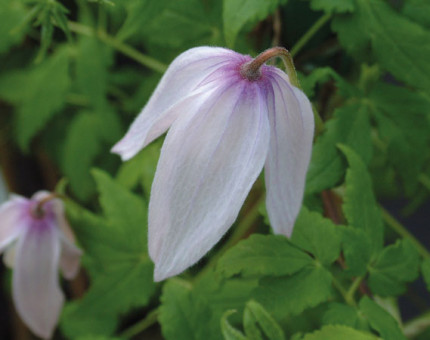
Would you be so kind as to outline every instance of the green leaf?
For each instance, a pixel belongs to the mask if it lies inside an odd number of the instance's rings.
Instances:
[[[192,287],[188,282],[177,279],[171,279],[164,285],[161,299],[161,303],[159,319],[164,337],[168,340],[188,340],[213,339],[207,329],[207,326],[211,319],[211,312],[206,302],[197,295],[192,293]]]
[[[426,284],[427,290],[429,290],[430,292],[430,259],[426,258],[422,263],[421,269],[424,280],[424,281]]]
[[[382,248],[383,242],[383,226],[382,217],[372,190],[372,184],[371,179],[365,164],[358,154],[350,148],[346,146],[340,145],[339,147],[345,155],[349,164],[345,180],[346,189],[343,210],[349,224],[364,231],[368,235],[372,245],[372,251],[374,252]]]
[[[276,9],[279,5],[284,4],[287,0],[267,0],[263,1],[255,0],[223,0],[223,18],[225,39],[229,47],[233,47],[238,34],[246,25],[249,27],[264,19]]]
[[[25,32],[24,28],[19,29],[19,23],[22,21],[26,14],[26,10],[21,1],[13,0],[4,0],[0,2],[0,54],[7,52],[12,46],[21,42],[24,36]]]
[[[259,302],[273,315],[278,319],[289,315],[298,315],[306,309],[315,306],[327,300],[332,295],[332,277],[331,273],[321,266],[313,266],[306,268],[291,276],[276,278],[268,278],[262,279],[255,293],[255,299]]]
[[[18,143],[22,149],[27,150],[31,139],[38,133],[54,114],[59,112],[63,107],[66,94],[70,84],[69,75],[69,51],[65,48],[57,49],[56,53],[47,59],[42,63],[25,72],[26,76],[19,77],[22,81],[20,92],[21,94],[17,102],[16,130]]]
[[[119,38],[124,39],[134,36],[142,36],[146,41],[159,46],[184,49],[184,48],[194,46],[205,43],[220,44],[220,31],[216,24],[211,17],[212,12],[206,9],[201,1],[197,0],[163,0],[159,1],[145,0],[133,0],[127,2],[126,8],[128,14],[127,19],[119,34]]]
[[[311,253],[323,264],[328,265],[335,261],[340,256],[340,250],[341,236],[337,228],[332,221],[323,217],[320,213],[314,212],[310,212],[307,208],[303,207],[296,221],[292,236],[293,243],[296,244],[303,249]]]
[[[244,312],[244,326],[245,332],[249,340],[257,340],[266,338],[270,340],[281,340],[285,339],[284,332],[270,314],[260,304],[255,301],[251,300],[246,305]],[[262,337],[261,330],[263,333],[266,337]]]
[[[245,277],[254,276],[281,276],[295,273],[303,268],[307,265],[312,264],[312,258],[307,254],[296,247],[284,236],[266,235],[258,235],[256,234],[241,242],[226,252],[219,261],[216,270],[226,277],[230,277],[239,274]]]
[[[370,237],[364,230],[351,227],[346,227],[341,229],[342,239],[342,247],[343,253],[347,267],[345,271],[349,276],[361,276],[365,274],[372,257],[372,245]]]
[[[353,340],[375,340],[380,339],[375,336],[371,334],[362,332],[349,327],[343,326],[337,325],[339,326],[333,326],[329,325],[322,328],[322,329],[311,334],[307,334],[302,340],[346,340],[344,339]]]
[[[126,313],[131,309],[143,306],[147,304],[155,289],[155,285],[153,281],[153,265],[147,253],[146,206],[145,202],[116,183],[106,174],[99,170],[94,170],[93,174],[100,194],[100,202],[104,212],[104,217],[99,217],[83,209],[68,205],[68,215],[85,252],[84,260],[91,276],[91,284],[90,288],[84,297],[67,305],[64,311],[61,324],[63,332],[70,338],[91,334],[100,335],[110,335],[116,328],[120,315]]]
[[[356,56],[360,53],[362,57],[368,54],[367,50],[370,44],[373,57],[388,71],[400,80],[410,85],[430,91],[430,65],[428,61],[430,57],[430,32],[412,21],[396,12],[386,1],[380,0],[371,1],[363,0],[356,0],[356,10],[351,14],[334,17],[332,28],[338,33],[339,41],[352,54]]]
[[[325,126],[326,130],[324,134],[318,138],[313,150],[312,157],[307,176],[306,192],[311,193],[319,192],[325,189],[330,188],[339,183],[344,173],[344,163],[341,155],[337,149],[336,145],[340,143],[347,145],[356,151],[363,159],[367,163],[370,159],[372,154],[371,129],[367,107],[358,103],[346,105],[336,110],[333,119],[329,120]]]
[[[236,329],[230,324],[227,317],[237,312],[234,310],[227,310],[223,315],[221,319],[221,325],[222,333],[223,335],[225,340],[247,340],[247,337],[244,336],[243,333]]]
[[[338,13],[349,12],[353,12],[355,8],[354,1],[355,0],[312,0],[311,3],[310,7],[314,10],[323,10],[326,12],[330,13],[334,12]]]
[[[323,316],[322,323],[325,325],[333,324],[331,325],[342,325],[361,330],[368,331],[369,327],[366,321],[356,308],[348,305],[335,302],[332,302],[328,307],[326,311]]]
[[[398,340],[406,340],[406,337],[402,333],[400,329],[399,325],[395,319],[386,311],[372,300],[366,296],[361,299],[359,303],[360,310],[367,319],[372,329],[378,332],[383,339]]]
[[[402,9],[402,14],[406,16],[410,19],[416,22],[429,29],[430,27],[430,3],[426,0],[409,0],[404,2]]]
[[[384,248],[377,258],[375,263],[369,268],[369,273],[370,273],[368,282],[371,289],[372,293],[382,296],[388,296],[399,295],[405,291],[405,283],[413,281],[416,279],[419,273],[420,257],[418,252],[412,243],[407,239],[399,240],[394,244]]]

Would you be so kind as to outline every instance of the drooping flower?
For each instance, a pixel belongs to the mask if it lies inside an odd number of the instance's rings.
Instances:
[[[30,199],[14,195],[11,199],[0,206],[0,252],[4,252],[4,263],[13,269],[12,282],[12,295],[14,304],[19,316],[34,334],[44,339],[48,339],[52,336],[64,303],[64,297],[59,284],[58,271],[60,267],[64,277],[70,279],[75,276],[79,268],[81,252],[74,244],[74,237],[65,218],[63,205],[62,201],[49,192],[39,191]]]
[[[274,48],[264,52],[254,59],[224,48],[210,47],[198,47],[186,51],[174,60],[162,78],[147,104],[131,126],[125,137],[114,146],[112,151],[121,155],[123,160],[128,160],[148,144],[170,128],[163,145],[152,187],[149,208],[149,253],[155,264],[154,280],[159,281],[181,272],[199,260],[218,242],[234,222],[244,201],[254,182],[264,166],[267,192],[266,206],[274,233],[290,236],[302,201],[306,174],[310,159],[314,127],[313,113],[310,102],[301,90],[291,84],[291,77],[276,67],[264,65],[267,60],[276,56],[285,57],[288,53],[284,48]]]

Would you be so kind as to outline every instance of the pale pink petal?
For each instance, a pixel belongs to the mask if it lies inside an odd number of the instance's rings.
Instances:
[[[27,212],[29,204],[28,200],[20,196],[14,195],[10,200],[4,203],[0,207],[0,252],[3,252],[5,248],[9,246],[18,236],[22,231],[22,221]]]
[[[314,121],[312,107],[306,96],[298,89],[289,84],[288,78],[281,70],[273,68],[269,75],[273,87],[273,91],[268,98],[271,133],[270,146],[265,168],[265,177],[267,194],[266,203],[268,213],[274,233],[291,236],[294,223],[300,209],[302,202],[307,169],[310,161],[314,128]]]
[[[44,339],[50,339],[58,321],[62,306],[64,301],[64,297],[60,289],[58,279],[58,265],[60,254],[60,243],[57,231],[53,221],[50,222],[45,219],[33,220],[28,226],[27,230],[22,234],[17,243],[15,265],[15,269],[13,273],[13,298],[17,311],[21,318],[33,333]]]
[[[78,248],[72,243],[67,240],[66,238],[62,238],[61,247],[61,251],[60,266],[64,277],[69,280],[74,278],[78,272],[80,267],[80,262],[82,251]]]
[[[225,79],[217,92],[212,94],[209,99],[200,104],[200,109],[193,114],[182,117],[173,124],[164,143],[153,183],[149,208],[149,253],[155,264],[154,280],[159,281],[179,273],[199,260],[212,247],[218,242],[235,220],[247,195],[263,166],[267,154],[270,131],[264,95],[258,84],[239,79],[230,86]]]
[[[142,148],[158,137],[167,130],[180,114],[187,112],[172,108],[188,96],[192,95],[195,90],[202,91],[201,86],[201,82],[213,73],[217,68],[222,67],[225,63],[239,55],[231,50],[215,47],[198,47],[189,50],[181,54],[171,63],[148,102],[131,126],[124,138],[117,143],[112,149],[112,152],[119,154],[123,160],[129,159],[139,152]]]

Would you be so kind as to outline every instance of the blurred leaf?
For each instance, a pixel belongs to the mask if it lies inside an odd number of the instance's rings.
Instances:
[[[356,0],[356,9],[352,14],[336,16],[333,21],[332,28],[338,33],[339,41],[353,56],[363,56],[367,54],[367,50],[370,46],[374,58],[388,71],[400,80],[410,85],[430,91],[430,65],[428,61],[430,57],[430,32],[396,12],[386,1],[382,0],[369,1],[365,0]]]
[[[233,327],[228,321],[228,317],[233,314],[237,312],[233,310],[227,310],[223,315],[221,319],[221,325],[222,333],[224,337],[225,340],[248,340],[246,336],[241,332]]]
[[[218,261],[217,271],[228,277],[239,274],[245,277],[254,276],[280,276],[289,274],[293,274],[312,263],[311,257],[304,252],[297,248],[284,236],[266,235],[252,235],[247,239],[240,242],[235,246],[226,252],[222,258]]]
[[[224,33],[227,44],[231,49],[234,46],[237,35],[246,25],[250,27],[258,22],[266,18],[269,14],[273,13],[278,6],[286,3],[286,0],[267,0],[263,1],[255,0],[223,0],[223,13]]]
[[[244,328],[248,339],[251,340],[267,339],[272,340],[281,340],[286,338],[283,331],[281,328],[269,313],[260,304],[255,301],[251,300],[246,305],[244,312]]]
[[[329,325],[322,328],[322,329],[311,334],[307,334],[302,340],[346,340],[344,339],[353,340],[375,340],[380,339],[372,334],[361,332],[349,327],[343,326],[337,325],[339,326],[333,326]]]
[[[340,246],[341,236],[337,228],[332,221],[323,217],[320,213],[314,212],[310,212],[307,208],[303,207],[296,221],[292,236],[292,242],[305,250],[311,253],[323,264],[328,265],[335,261],[340,256]]]
[[[355,0],[311,0],[311,8],[314,10],[323,10],[326,12],[330,13],[335,12],[339,13],[348,12],[353,12],[355,8],[354,1]]]
[[[25,28],[20,28],[19,23],[24,20],[27,13],[21,1],[15,0],[1,0],[0,5],[0,54],[7,52],[12,46],[21,42],[25,34],[26,30]]]
[[[349,164],[345,180],[346,189],[343,210],[349,224],[356,228],[362,229],[368,235],[371,242],[373,253],[382,248],[384,228],[380,211],[373,193],[371,179],[365,164],[358,154],[348,147],[341,144],[339,147],[346,157]]]
[[[273,315],[278,319],[285,317],[287,315],[298,315],[308,308],[313,307],[327,300],[332,294],[332,274],[324,268],[316,265],[307,267],[291,276],[275,278],[266,278],[262,279],[255,293],[255,299],[259,302]]]
[[[428,291],[430,291],[430,259],[426,258],[422,263],[421,269],[424,280],[425,283]]]
[[[339,183],[344,173],[345,166],[341,155],[337,149],[336,145],[340,143],[348,145],[361,156],[366,163],[370,160],[372,154],[371,133],[368,110],[365,106],[358,104],[349,104],[337,109],[333,118],[327,122],[325,126],[326,130],[324,134],[318,138],[316,143],[313,148],[312,157],[307,177],[306,191],[309,193],[319,192],[325,189],[330,188]]]
[[[406,337],[402,333],[400,329],[399,325],[395,319],[386,311],[372,300],[366,296],[361,299],[359,304],[359,308],[362,313],[367,319],[372,329],[378,332],[383,339],[398,340],[406,340]]]
[[[402,14],[406,16],[412,20],[420,24],[429,29],[430,27],[430,3],[426,0],[408,0],[404,2],[402,9]]]
[[[394,244],[384,248],[382,252],[378,256],[376,260],[369,269],[369,273],[370,273],[368,282],[371,289],[372,293],[382,296],[392,296],[399,295],[405,291],[405,283],[410,282],[416,279],[419,273],[420,259],[419,254],[413,244],[407,239],[399,240]]]
[[[331,325],[342,325],[366,331],[370,330],[367,322],[356,308],[348,305],[336,302],[334,302],[329,304],[329,305],[323,316],[322,323],[325,325],[333,324]]]
[[[61,324],[63,332],[70,338],[91,334],[98,335],[109,335],[114,331],[119,320],[118,316],[127,312],[132,308],[140,307],[147,304],[154,291],[155,287],[153,280],[153,265],[147,254],[147,215],[145,202],[116,183],[106,174],[99,170],[94,170],[93,174],[100,194],[100,203],[103,209],[104,217],[97,216],[79,207],[68,204],[68,215],[80,242],[85,252],[85,262],[91,276],[91,285],[85,296],[81,299],[68,304],[64,311]]]

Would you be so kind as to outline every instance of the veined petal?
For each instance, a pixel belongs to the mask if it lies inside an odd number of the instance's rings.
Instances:
[[[290,236],[302,202],[307,169],[310,161],[314,128],[314,121],[312,108],[308,99],[301,91],[290,84],[287,75],[278,69],[272,68],[269,76],[272,81],[273,92],[269,94],[268,102],[269,106],[269,116],[271,131],[270,147],[265,167],[265,178],[267,194],[266,203],[268,213],[274,233]]]
[[[117,143],[112,149],[112,152],[119,154],[123,160],[130,159],[145,146],[165,132],[176,119],[184,111],[171,109],[177,104],[197,90],[201,82],[216,69],[239,54],[230,50],[216,47],[197,47],[189,50],[181,54],[171,63],[148,102],[131,126],[124,138]]]
[[[58,264],[60,253],[60,244],[57,231],[54,225],[46,225],[44,221],[42,225],[32,225],[22,234],[17,243],[15,265],[15,269],[13,273],[13,299],[18,313],[22,319],[26,324],[35,334],[44,339],[49,339],[54,331],[63,304],[64,298],[59,286],[58,279]]]
[[[22,231],[22,220],[26,212],[29,202],[25,198],[15,195],[10,200],[4,203],[0,207],[0,252],[3,252],[5,248],[11,244],[18,236]]]
[[[270,129],[267,117],[267,107],[258,86],[245,80],[237,80],[231,85],[226,85],[210,96],[194,114],[182,117],[175,122],[168,133],[162,149],[152,188],[149,209],[149,253],[155,264],[154,280],[159,281],[179,273],[199,260],[223,235],[235,220],[248,193],[261,170],[267,155]]]

